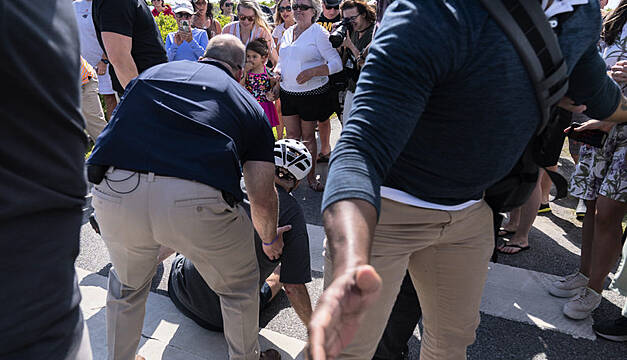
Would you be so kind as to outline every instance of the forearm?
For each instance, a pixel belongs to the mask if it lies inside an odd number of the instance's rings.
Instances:
[[[135,63],[133,59],[130,54],[126,58],[121,61],[114,63],[111,61],[115,70],[116,75],[122,87],[125,88],[131,80],[138,76],[138,71]]]
[[[371,245],[375,227],[377,220],[377,215],[375,207],[367,201],[356,199],[347,199],[338,201],[327,207],[323,214],[324,225],[327,236],[327,250],[330,251],[330,255],[333,262],[334,277],[358,266],[369,263]]]
[[[263,242],[270,243],[277,237],[278,215],[278,200],[276,190],[273,188],[271,192],[257,201],[253,201],[251,198],[251,214],[253,225]]]
[[[311,319],[312,311],[311,301],[307,288],[304,284],[284,284],[284,288],[291,304],[297,314],[306,327],[308,325]]]
[[[618,106],[615,112],[609,117],[603,120],[608,121],[615,123],[622,123],[627,122],[627,98],[623,95],[621,95],[621,98]]]
[[[166,44],[166,48],[167,56],[169,61],[173,61],[176,55],[178,48],[179,47],[173,44],[170,44],[170,45],[168,48]]]
[[[328,65],[324,64],[317,66],[310,69],[312,72],[313,76],[328,76],[329,74],[329,69]]]

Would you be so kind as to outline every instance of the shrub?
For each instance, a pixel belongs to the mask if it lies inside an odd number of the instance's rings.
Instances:
[[[178,31],[178,26],[176,20],[171,16],[160,13],[155,19],[162,37],[164,44],[168,33]]]

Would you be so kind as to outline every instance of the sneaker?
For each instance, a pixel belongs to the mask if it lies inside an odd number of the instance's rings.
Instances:
[[[586,318],[599,306],[602,299],[602,296],[588,287],[586,287],[574,298],[565,304],[564,303],[563,312],[569,318],[577,320],[582,320]]]
[[[552,283],[549,289],[549,293],[554,296],[564,298],[572,297],[578,294],[580,290],[588,285],[588,278],[582,274],[578,272],[573,274],[572,274],[565,277]]]
[[[259,360],[279,360],[281,359],[281,355],[280,354],[277,350],[273,349],[269,349],[261,352]]]
[[[617,319],[613,320],[609,320],[598,324],[594,324],[593,328],[596,334],[604,338],[612,341],[621,342],[627,341],[627,317],[622,316]]]
[[[583,199],[579,199],[577,206],[575,211],[577,220],[583,220],[584,217],[586,213],[587,209],[586,205]]]
[[[540,204],[540,206],[538,210],[538,214],[550,213],[551,211],[551,207],[550,209],[549,203],[544,203],[546,204]]]

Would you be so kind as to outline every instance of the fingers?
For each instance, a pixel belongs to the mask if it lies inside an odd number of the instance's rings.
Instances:
[[[580,113],[584,112],[587,108],[586,105],[580,104],[582,105],[576,105],[574,101],[571,99],[567,97],[563,97],[558,104],[558,106],[568,111],[575,113]]]
[[[277,228],[277,235],[280,235],[291,230],[292,226],[288,224],[289,225],[280,226],[282,227]]]
[[[574,132],[579,132],[587,130],[598,129],[601,122],[602,121],[592,119],[585,122],[578,127],[574,128]]]
[[[361,291],[363,296],[368,296],[373,294],[377,294],[381,290],[382,282],[381,278],[373,267],[369,265],[365,265],[358,268],[355,274],[355,282],[357,286]]]

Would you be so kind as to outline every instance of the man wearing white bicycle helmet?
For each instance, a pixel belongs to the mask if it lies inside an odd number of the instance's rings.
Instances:
[[[284,233],[282,243],[264,243],[255,231],[255,244],[260,276],[260,308],[264,309],[283,287],[295,311],[304,324],[308,324],[312,313],[310,297],[305,284],[311,281],[309,242],[304,214],[296,200],[290,193],[311,170],[312,156],[303,143],[292,139],[283,139],[275,143],[274,154],[276,170],[275,175],[275,183],[279,201],[279,226],[291,225],[291,230]],[[214,331],[223,331],[223,322],[219,297],[205,282],[190,260],[179,254],[173,261],[168,284],[168,291],[171,299],[178,309],[201,326]],[[250,213],[247,198],[242,205]]]

